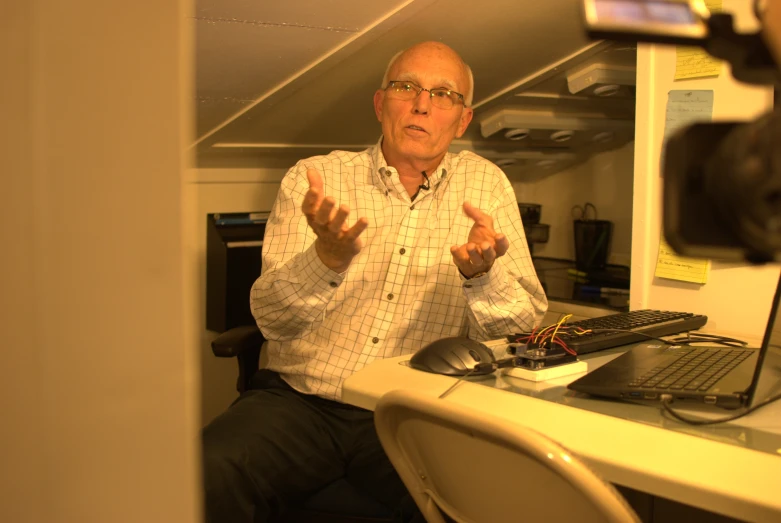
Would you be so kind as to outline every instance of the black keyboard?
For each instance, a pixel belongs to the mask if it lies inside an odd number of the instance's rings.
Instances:
[[[642,334],[657,337],[675,334],[700,328],[707,323],[707,316],[689,313],[643,309],[582,320],[564,324],[570,326],[576,326],[588,330],[593,330],[597,332],[576,336],[559,335],[565,343],[579,354],[583,354],[650,339]],[[598,332],[602,329],[618,329],[632,332]]]

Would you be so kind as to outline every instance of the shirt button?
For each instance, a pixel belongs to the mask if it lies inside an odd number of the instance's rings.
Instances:
[[[394,294],[393,293],[389,293],[387,296],[388,300],[392,300],[394,298]]]
[[[465,284],[464,287],[467,288],[472,288],[472,284]]]
[[[410,208],[410,210],[414,210],[415,209],[415,205],[411,205]]]
[[[332,281],[328,284],[333,288],[339,287],[338,286],[338,284],[336,282]]]
[[[406,249],[405,248],[401,248],[399,251],[399,253],[403,255],[404,254],[406,253]]]
[[[373,343],[376,344],[379,342],[379,338],[378,337],[374,337],[372,340]]]
[[[384,172],[385,175],[387,176],[391,176],[391,171],[390,171],[386,169]]]

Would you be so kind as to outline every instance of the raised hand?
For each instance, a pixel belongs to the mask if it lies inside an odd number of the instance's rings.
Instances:
[[[504,255],[509,247],[509,241],[505,235],[496,232],[493,228],[493,218],[467,202],[464,202],[463,207],[465,214],[475,222],[469,234],[467,243],[460,246],[454,244],[450,250],[455,264],[465,277],[470,278],[476,274],[488,272],[497,258]]]
[[[315,243],[316,251],[322,262],[330,269],[340,273],[346,271],[352,260],[361,250],[363,243],[359,236],[365,230],[368,225],[367,219],[362,217],[349,229],[345,223],[350,211],[348,205],[340,205],[337,209],[334,197],[324,197],[323,182],[318,170],[309,168],[307,174],[310,188],[305,195],[302,205],[302,210],[310,227],[317,236]]]

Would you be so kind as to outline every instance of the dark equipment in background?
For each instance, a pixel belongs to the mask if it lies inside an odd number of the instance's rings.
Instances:
[[[604,269],[607,264],[612,239],[613,223],[609,221],[597,219],[597,209],[592,203],[586,203],[582,206],[576,206],[572,208],[574,234],[576,269],[588,272],[597,269]]]
[[[518,203],[520,213],[524,228],[530,255],[534,254],[534,249],[533,245],[536,243],[548,243],[550,225],[540,223],[541,215],[541,205],[533,203]]]
[[[261,272],[262,245],[268,213],[220,213],[207,215],[207,241],[206,326],[209,330],[221,333],[238,326],[254,326],[255,322],[250,309],[250,288]]]
[[[733,261],[745,260],[754,263],[781,261],[781,123],[781,108],[777,108],[752,121],[695,124],[679,131],[668,140],[664,154],[664,235],[672,248],[683,255]],[[700,47],[713,56],[728,61],[734,78],[745,83],[779,85],[779,70],[761,32],[740,34],[735,31],[732,15],[725,13],[709,13],[702,0],[583,0],[583,11],[587,34],[593,38],[621,41],[689,45]],[[754,0],[755,13],[759,21],[764,24],[761,0]]]

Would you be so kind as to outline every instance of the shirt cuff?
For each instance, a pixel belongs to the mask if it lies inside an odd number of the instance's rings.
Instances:
[[[466,295],[467,299],[470,303],[474,300],[491,294],[500,290],[502,283],[504,270],[500,264],[494,263],[490,270],[483,275],[475,278],[467,279],[459,272],[460,277],[462,281],[462,286]]]
[[[326,266],[319,257],[316,251],[314,243],[302,253],[302,270],[301,272],[303,281],[314,293],[321,294],[328,294],[334,292],[344,280],[344,274],[337,273]]]

